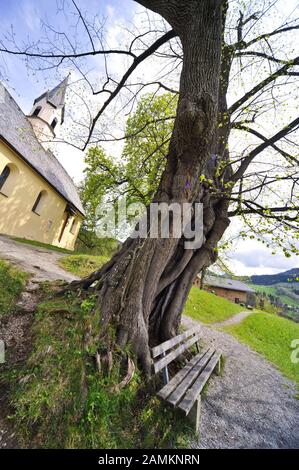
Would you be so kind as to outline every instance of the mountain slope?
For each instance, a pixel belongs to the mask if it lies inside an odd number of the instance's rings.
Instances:
[[[291,283],[298,282],[298,286],[299,284],[298,280],[299,276],[299,268],[294,268],[283,272],[272,275],[255,275],[251,276],[251,281],[253,284],[260,285],[271,285],[281,283]]]

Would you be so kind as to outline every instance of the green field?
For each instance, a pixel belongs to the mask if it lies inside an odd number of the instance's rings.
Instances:
[[[271,314],[257,312],[247,317],[239,324],[224,327],[223,330],[232,334],[242,342],[246,344],[261,354],[272,363],[287,377],[295,381],[299,387],[299,363],[295,364],[291,362],[291,354],[293,350],[291,344],[293,340],[299,339],[299,324],[293,322],[287,319]]]
[[[25,285],[28,275],[12,266],[8,263],[0,259],[0,317],[9,313],[13,310],[15,304],[18,297],[21,293]]]
[[[244,308],[225,299],[200,289],[197,287],[192,287],[184,310],[184,314],[204,323],[210,323],[221,322],[242,311],[244,311]]]
[[[92,272],[98,269],[110,259],[105,256],[99,256],[80,254],[76,254],[78,255],[73,255],[64,257],[59,260],[59,265],[64,269],[80,277],[84,277],[89,275]]]
[[[293,289],[298,285],[294,283],[280,283],[269,286],[263,285],[258,285],[252,284],[250,285],[256,292],[265,294],[265,295],[269,296],[271,295],[279,298],[281,302],[285,304],[290,306],[299,307],[299,301],[292,297],[293,293]],[[283,293],[281,293],[280,290],[286,291]],[[287,294],[290,293],[290,295]]]

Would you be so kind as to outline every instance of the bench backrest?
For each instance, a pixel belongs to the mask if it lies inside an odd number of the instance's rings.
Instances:
[[[175,359],[183,353],[187,349],[191,346],[198,341],[201,335],[201,328],[199,325],[188,330],[183,333],[168,340],[155,347],[151,350],[153,361],[154,359],[154,370],[155,374],[164,369]]]

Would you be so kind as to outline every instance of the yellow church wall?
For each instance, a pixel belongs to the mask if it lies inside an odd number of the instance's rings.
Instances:
[[[0,233],[29,239],[73,250],[75,243],[83,218],[79,213],[76,216],[76,225],[71,225],[75,217],[70,217],[66,226],[62,237],[59,242],[59,238],[65,217],[65,210],[67,202],[36,172],[28,165],[9,147],[0,140],[0,175],[6,165],[10,166],[11,172],[6,182],[0,191]],[[44,192],[35,214],[32,209],[41,190]]]

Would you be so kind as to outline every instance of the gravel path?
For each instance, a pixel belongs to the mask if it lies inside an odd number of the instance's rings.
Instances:
[[[199,441],[191,443],[193,448],[299,448],[299,400],[295,399],[296,389],[294,383],[283,377],[278,370],[257,353],[245,345],[239,343],[234,337],[210,327],[202,325],[204,344],[211,344],[223,352],[225,359],[225,368],[223,376],[213,376],[202,404],[201,428]],[[183,324],[188,328],[198,323],[187,317],[183,317]]]
[[[51,281],[59,279],[70,281],[79,278],[70,273],[68,273],[58,266],[57,261],[62,257],[67,256],[57,252],[43,248],[17,242],[4,235],[0,235],[0,258],[5,259],[16,265],[21,269],[30,273],[34,274],[34,279],[37,281],[43,281],[47,280]]]
[[[239,323],[245,318],[251,314],[252,314],[252,311],[243,311],[226,320],[221,322],[213,323],[212,326],[215,327],[220,327],[227,326]]]
[[[204,342],[222,350],[226,360],[224,373],[222,377],[213,376],[209,387],[207,396],[203,399],[200,441],[191,443],[193,448],[299,448],[299,401],[294,398],[296,391],[295,385],[284,377],[270,364],[258,354],[254,352],[231,336],[216,329],[215,326],[223,326],[239,322],[252,312],[242,312],[232,318],[221,323],[215,324],[211,327],[202,326]],[[77,278],[57,266],[57,260],[64,255],[46,249],[23,244],[14,241],[5,236],[0,235],[0,257],[8,260],[34,275],[33,281],[63,279],[70,281]],[[10,440],[9,429],[5,428],[0,414],[0,447],[10,447]],[[198,323],[184,316],[183,322],[187,328]],[[30,291],[34,290],[34,284],[30,283],[28,291],[26,295],[30,297]]]

